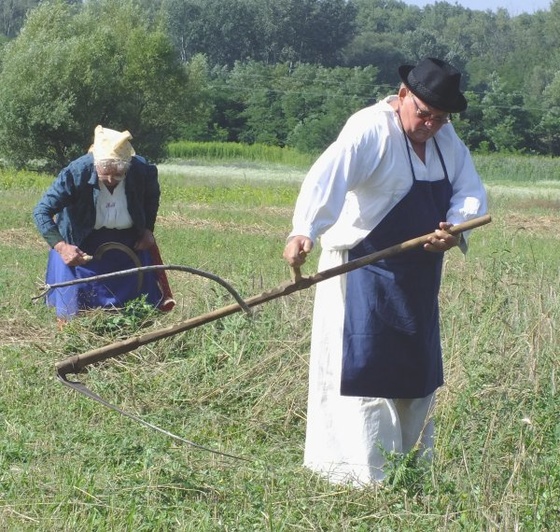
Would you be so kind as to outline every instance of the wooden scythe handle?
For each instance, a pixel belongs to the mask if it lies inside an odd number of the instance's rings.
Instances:
[[[56,363],[58,375],[63,376],[69,373],[77,373],[89,365],[98,362],[129,352],[141,346],[197,327],[240,311],[242,307],[236,303],[167,327],[114,343],[77,355]],[[376,262],[423,245],[436,232],[432,232],[351,261],[315,274],[308,277],[300,277],[261,294],[248,298],[245,302],[248,307],[252,307],[306,288],[325,280]],[[482,226],[491,222],[491,215],[485,215],[454,226],[447,231],[454,235]]]

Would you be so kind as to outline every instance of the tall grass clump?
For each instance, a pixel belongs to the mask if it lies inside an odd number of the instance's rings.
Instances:
[[[560,166],[557,159],[550,157],[532,157],[524,155],[504,154],[493,153],[495,154],[475,154],[473,157],[478,172],[483,176],[493,178],[494,175],[497,181],[504,183],[532,183],[536,184],[540,182],[553,181],[560,182]]]
[[[168,158],[188,160],[196,159],[203,160],[217,160],[224,161],[233,160],[256,161],[267,163],[276,163],[294,166],[308,166],[313,160],[315,156],[311,154],[306,154],[292,148],[254,144],[250,145],[232,142],[204,142],[178,141],[169,144],[167,148]]]
[[[25,170],[12,170],[0,167],[0,190],[8,190],[12,189],[23,190],[42,190],[48,187],[55,177],[48,174]]]

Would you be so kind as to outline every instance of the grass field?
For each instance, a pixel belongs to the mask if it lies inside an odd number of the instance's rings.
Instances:
[[[466,260],[456,249],[447,254],[441,300],[446,384],[439,392],[436,414],[436,454],[432,468],[426,471],[397,456],[392,463],[393,473],[385,485],[361,490],[327,484],[302,468],[312,289],[261,305],[250,319],[238,313],[197,329],[143,346],[130,354],[95,365],[78,378],[102,397],[149,422],[202,445],[244,458],[229,458],[180,444],[62,386],[56,379],[54,363],[121,339],[165,327],[232,303],[228,292],[209,280],[176,271],[168,274],[178,303],[172,314],[152,314],[140,303],[117,317],[93,313],[58,332],[52,312],[31,299],[41,291],[47,249],[32,224],[31,211],[51,177],[0,171],[1,240],[0,367],[0,531],[440,531],[552,531],[560,528],[560,417],[558,356],[560,348],[560,180],[554,159],[479,157],[476,162],[489,189],[492,224],[473,231]],[[156,234],[166,263],[192,266],[222,276],[246,298],[275,287],[291,276],[280,257],[304,166],[235,161],[188,160],[161,164],[162,203]],[[313,254],[303,273],[315,273],[317,256]]]

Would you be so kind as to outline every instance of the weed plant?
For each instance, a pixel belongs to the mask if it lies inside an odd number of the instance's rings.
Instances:
[[[302,467],[307,387],[307,369],[313,288],[256,307],[249,317],[240,312],[181,334],[150,343],[130,353],[92,365],[75,378],[115,405],[171,432],[209,448],[243,458],[238,460],[179,443],[58,384],[54,362],[130,337],[166,327],[232,303],[232,296],[214,281],[181,272],[168,273],[178,306],[169,314],[156,313],[137,300],[120,314],[96,312],[74,320],[59,332],[52,311],[31,298],[40,292],[47,252],[32,223],[30,211],[50,177],[29,175],[25,184],[2,171],[0,175],[2,222],[0,285],[2,291],[0,349],[0,530],[29,531],[262,531],[554,531],[560,527],[560,431],[558,354],[560,350],[560,251],[560,183],[548,175],[536,178],[550,161],[526,157],[526,180],[492,160],[480,163],[490,194],[493,223],[472,232],[467,258],[455,249],[446,254],[441,303],[446,385],[439,390],[436,411],[436,453],[429,467],[413,455],[390,455],[390,476],[385,484],[361,489],[329,485]],[[206,162],[209,172],[218,167],[212,178],[162,172],[162,203],[156,233],[165,262],[205,269],[228,280],[246,298],[289,280],[290,272],[280,258],[299,184],[232,179],[222,161]],[[317,253],[311,255],[303,273],[315,273]]]

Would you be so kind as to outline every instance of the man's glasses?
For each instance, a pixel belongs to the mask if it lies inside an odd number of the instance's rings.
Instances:
[[[425,122],[431,122],[436,125],[441,125],[449,123],[451,119],[449,114],[439,115],[434,115],[430,110],[420,108],[416,99],[410,91],[409,93],[415,105],[416,109],[416,116]]]

